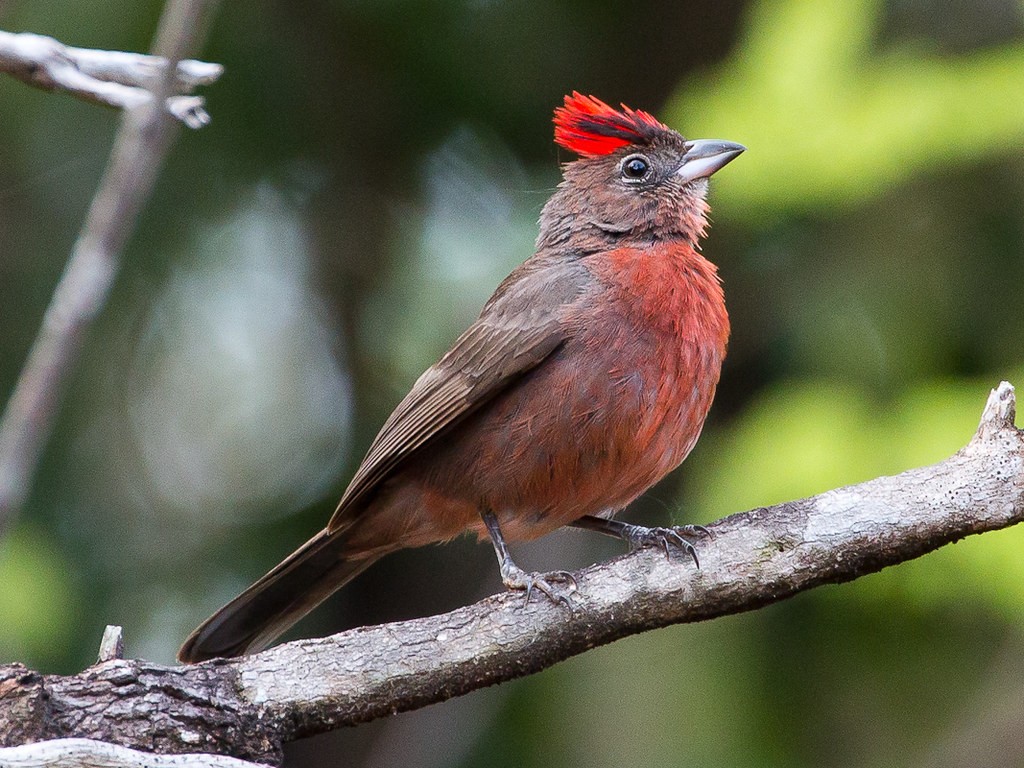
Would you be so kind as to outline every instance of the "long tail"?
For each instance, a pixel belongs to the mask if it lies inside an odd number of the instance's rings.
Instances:
[[[178,653],[178,659],[184,663],[193,663],[216,657],[234,657],[261,650],[337,590],[374,562],[380,555],[347,557],[343,533],[329,534],[326,529],[313,537],[272,570],[200,625],[184,643]]]

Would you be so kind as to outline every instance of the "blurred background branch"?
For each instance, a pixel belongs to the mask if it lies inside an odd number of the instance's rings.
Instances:
[[[50,37],[29,33],[16,34],[0,30],[0,71],[38,88],[64,91],[88,101],[121,109],[132,109],[150,101],[153,95],[150,89],[167,66],[168,59],[160,56],[69,47]],[[186,59],[177,61],[165,104],[168,112],[191,128],[200,128],[210,121],[202,96],[184,96],[197,87],[215,82],[224,71],[221,65]]]
[[[712,537],[700,544],[703,569],[694,571],[686,557],[666,558],[658,548],[646,548],[578,572],[574,609],[540,598],[524,605],[519,593],[505,593],[442,615],[357,629],[326,638],[289,642],[252,656],[171,668],[140,661],[110,660],[72,677],[42,676],[16,664],[0,669],[0,743],[10,745],[50,738],[87,737],[160,752],[192,751],[199,749],[279,764],[285,742],[421,707],[536,672],[612,641],[671,624],[696,622],[753,610],[824,584],[849,581],[927,553],[965,537],[1011,526],[1024,520],[1024,432],[1014,425],[1016,405],[1013,387],[1004,382],[989,395],[977,433],[967,446],[943,462],[790,502],[732,515],[709,526]]]
[[[78,358],[85,333],[103,307],[119,268],[120,254],[151,191],[173,136],[173,121],[164,105],[180,85],[196,83],[195,65],[185,66],[186,78],[179,74],[179,63],[202,44],[216,0],[169,0],[160,23],[153,48],[156,60],[166,62],[155,79],[140,72],[137,80],[152,89],[152,98],[140,98],[138,89],[108,88],[102,101],[126,108],[105,173],[65,269],[44,316],[40,330],[0,422],[0,534],[7,528],[28,492],[39,459],[56,417],[63,386]],[[62,51],[47,38],[10,36],[0,39],[24,64],[23,71],[37,78],[46,71],[54,84],[69,85],[68,70],[48,66]],[[176,116],[195,127],[205,122],[201,108],[194,104]],[[95,74],[104,66],[109,77],[110,61],[98,65],[96,55],[86,59],[86,69]],[[33,52],[47,51],[49,58],[32,59]],[[76,91],[83,91],[88,83],[78,79]],[[120,67],[121,78],[129,71]],[[209,69],[201,77],[211,77]]]

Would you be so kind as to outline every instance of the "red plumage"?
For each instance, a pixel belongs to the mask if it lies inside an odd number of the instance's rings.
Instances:
[[[645,144],[653,137],[671,130],[647,112],[632,109],[623,104],[620,112],[593,96],[585,96],[576,91],[564,98],[564,105],[554,110],[555,140],[560,146],[584,157],[593,157],[609,154],[622,147],[632,144]]]
[[[481,312],[444,357],[422,375],[382,427],[325,528],[204,623],[187,639],[178,656],[187,662],[257,651],[381,556],[400,548],[444,541],[467,531],[492,538],[506,587],[539,591],[566,603],[568,594],[551,583],[566,574],[527,574],[515,565],[504,542],[534,538],[568,524],[619,536],[634,545],[680,546],[693,554],[692,529],[647,529],[615,521],[611,517],[683,461],[698,439],[718,381],[730,328],[716,268],[697,251],[707,223],[706,179],[744,150],[730,142],[688,141],[644,111],[612,107],[575,91],[555,113],[555,141],[582,157],[563,166],[564,180],[542,211],[536,252],[502,282]]]

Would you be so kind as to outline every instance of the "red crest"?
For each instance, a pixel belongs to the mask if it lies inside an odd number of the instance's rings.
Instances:
[[[593,96],[586,96],[574,91],[572,95],[565,97],[563,106],[556,109],[554,114],[555,132],[555,143],[583,157],[592,157],[610,154],[617,149],[632,144],[644,144],[657,135],[672,130],[648,113],[621,105],[621,110],[616,110]]]

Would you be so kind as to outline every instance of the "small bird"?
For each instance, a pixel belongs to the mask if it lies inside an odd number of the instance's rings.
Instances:
[[[700,434],[718,382],[730,328],[717,268],[698,251],[707,226],[707,179],[746,149],[740,144],[716,140],[688,140],[644,111],[612,106],[574,91],[554,113],[555,143],[580,157],[563,165],[563,180],[541,212],[535,252],[500,284],[478,317],[437,363],[423,373],[381,428],[326,527],[196,629],[178,652],[184,663],[257,652],[378,559],[399,549],[446,541],[468,531],[492,540],[505,587],[530,594],[536,589],[556,601],[568,602],[576,583],[568,572],[527,573],[515,565],[505,542],[534,539],[567,524],[622,538],[632,546],[677,546],[697,558],[692,542],[701,527],[647,528],[613,520],[613,516],[685,460]]]

